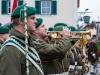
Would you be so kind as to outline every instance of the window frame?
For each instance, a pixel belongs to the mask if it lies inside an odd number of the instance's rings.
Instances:
[[[52,0],[45,1],[47,0],[41,0],[41,7],[40,6],[41,11],[41,15],[50,15],[51,14],[52,6],[52,1],[51,3]],[[42,4],[43,1],[46,2],[47,5],[47,2],[50,2],[50,7],[46,7],[44,7],[43,8]],[[44,14],[42,9],[44,8],[46,10],[46,14],[45,12]],[[48,12],[47,14],[47,9],[49,8],[50,10],[49,14]]]
[[[11,0],[7,0],[7,13],[8,15],[11,14]]]
[[[11,15],[12,11],[12,3],[11,5],[12,1],[13,0],[1,0],[1,12],[2,15]],[[5,9],[6,7],[6,11],[3,11],[2,7],[5,6],[5,5],[2,4],[2,2],[6,1],[4,2],[6,2],[6,6]],[[19,6],[19,1],[24,1],[22,0],[17,0],[17,6]]]

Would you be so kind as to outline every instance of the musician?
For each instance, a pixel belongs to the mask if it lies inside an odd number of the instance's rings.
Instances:
[[[0,56],[0,75],[26,75],[26,59],[27,61],[26,56],[25,41],[25,36],[24,31],[25,33],[24,26],[24,20],[20,18],[20,10],[23,10],[24,6],[24,5],[20,6],[19,6],[12,12],[11,17],[13,17],[13,24],[14,24],[10,34],[11,35],[9,39],[7,39],[7,40],[1,49]],[[29,60],[29,66],[27,63],[27,67],[29,71],[29,75],[44,75],[43,72],[43,71],[40,65],[41,65],[41,62],[39,56],[36,51],[36,50],[31,47],[30,48],[30,43],[26,43],[28,44],[30,59]],[[26,35],[26,37],[30,35],[30,32],[36,30],[35,25],[36,27],[36,21],[35,17],[36,9],[34,7],[26,6],[27,19],[28,35]]]
[[[70,66],[74,68],[73,63],[74,65],[75,59],[74,61],[73,53],[70,51],[68,51],[65,56],[64,59],[60,59],[59,61],[62,66],[63,71],[62,74],[63,75],[68,75],[69,73],[69,68]],[[63,27],[69,27],[67,25],[65,26],[65,24],[63,23],[59,23],[55,24],[53,32],[54,30],[56,33],[56,31],[60,32],[63,28]],[[58,33],[57,36],[56,41],[60,41],[62,37],[60,33]],[[73,70],[70,71],[71,73],[70,75],[72,75],[73,72],[71,71]]]
[[[0,26],[0,49],[2,45],[6,40],[9,36],[9,28],[5,26]]]
[[[47,36],[44,40],[50,44],[52,43],[52,39],[51,34],[52,36],[53,27],[49,27],[48,29]]]
[[[80,47],[79,42],[77,42],[76,41],[75,46],[74,50],[75,48],[78,56],[77,60],[78,58],[77,63],[76,71],[77,70],[78,71],[78,75],[82,75],[83,71],[83,64],[82,59],[85,57],[82,52],[82,48]]]
[[[36,32],[35,30],[31,35],[32,41],[31,39],[32,43],[31,45],[36,48],[37,51],[42,61],[44,72],[45,75],[50,75],[48,74],[53,75],[59,74],[60,75],[62,73],[62,69],[61,65],[58,60],[59,59],[60,59],[64,58],[66,53],[70,47],[71,45],[70,40],[70,36],[69,38],[70,34],[70,31],[66,28],[67,29],[62,29],[61,33],[62,31],[62,36],[63,36],[59,42],[58,40],[55,46],[53,43],[50,44],[44,41],[44,38],[48,36],[47,35],[46,31],[47,29],[43,22],[43,20],[44,19],[40,18],[35,19],[37,20],[36,28]],[[35,42],[37,41],[38,43]]]
[[[90,65],[91,69],[90,68],[91,73],[95,73],[93,71],[93,67],[96,62],[97,62],[98,58],[97,51],[98,53],[98,48],[96,44],[97,38],[96,40],[96,35],[93,35],[91,42],[89,45],[88,54],[88,59],[90,63],[91,67]]]
[[[79,38],[75,39],[74,37],[80,37],[82,36],[73,35],[72,37],[74,38],[71,40],[72,46],[74,46],[72,50],[71,50],[73,53],[75,59],[74,66],[75,64],[74,74],[78,75],[82,75],[82,69],[83,65],[82,60],[84,57],[83,53],[82,55],[82,50],[79,44],[78,39]],[[71,29],[73,28],[71,26],[70,29],[75,31],[78,32],[74,29]],[[76,32],[75,34],[77,34]],[[73,32],[73,34],[74,34],[74,33]]]

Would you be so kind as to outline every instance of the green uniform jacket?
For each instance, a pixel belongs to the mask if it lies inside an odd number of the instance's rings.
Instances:
[[[19,48],[17,48],[13,46],[9,45],[10,46],[6,46],[1,50],[0,55],[0,75],[26,75],[26,60],[25,55],[21,53],[18,49]],[[30,73],[29,71],[30,75],[42,75],[38,69],[29,61],[29,69]],[[26,39],[24,38],[25,36],[16,30],[14,29],[11,30],[11,35],[13,35],[22,40]]]
[[[64,59],[63,58],[64,62],[64,67],[65,71],[68,71],[70,65],[74,65],[75,60],[74,57],[74,56],[70,50],[68,53],[67,51],[67,53]]]
[[[74,48],[72,51],[74,55],[75,60],[77,63],[78,59],[78,55],[77,50],[76,52]]]
[[[68,55],[70,62],[69,60],[70,64],[71,65],[75,65],[75,59],[74,55],[72,51],[70,51],[69,50]],[[69,69],[71,70],[67,72],[70,74],[67,75],[74,75],[74,69]]]
[[[76,50],[78,54],[78,60],[77,61],[79,66],[82,66],[83,62],[82,64],[82,58],[85,56],[81,53],[81,49],[77,48],[76,49]]]
[[[36,41],[34,40],[39,39],[38,42],[39,43],[41,44],[37,44],[33,42],[33,47],[36,48],[37,51],[42,61],[44,72],[45,75],[50,74],[58,74],[62,73],[62,67],[58,60],[55,60],[56,59],[60,58],[61,59],[65,57],[65,53],[67,52],[71,45],[70,40],[71,39],[67,36],[65,36],[58,42],[57,43],[55,46],[53,45],[48,44],[48,43],[36,36],[37,35],[32,34],[31,37],[32,37],[31,41]],[[45,61],[51,61],[52,62],[43,62]],[[55,61],[52,61],[50,60],[54,60]]]
[[[74,55],[72,51],[70,51],[69,50],[68,55],[70,61],[70,65],[74,65],[75,61],[75,59]]]
[[[37,36],[33,34],[31,34],[31,40],[30,38],[31,42],[30,40],[31,44],[32,47],[33,45],[34,49],[35,47],[37,51],[41,59],[41,60],[50,61],[48,60],[53,60],[59,58],[64,58],[66,53],[67,53],[68,49],[71,47],[70,38],[71,37],[65,36],[59,41],[58,41],[56,45],[51,45],[47,43],[43,40],[41,39]]]

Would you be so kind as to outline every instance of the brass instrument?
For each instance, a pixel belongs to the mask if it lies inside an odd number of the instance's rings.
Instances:
[[[81,46],[83,50],[82,51],[83,55],[86,55],[86,49],[85,45],[87,44],[87,39],[83,36],[86,35],[92,36],[91,35],[91,31],[86,31],[84,32],[79,32],[77,33],[81,34],[81,38],[75,43],[79,42],[80,42],[80,46]],[[89,69],[88,64],[88,60],[85,56],[82,60],[84,69],[84,73],[88,73]],[[69,49],[69,51],[72,50],[75,46],[75,44]],[[74,32],[73,32],[71,33],[76,33]]]
[[[57,38],[57,32],[52,32],[51,35],[52,38]]]
[[[70,36],[71,39],[80,39],[80,41],[79,41],[81,46],[83,46],[87,44],[87,40],[85,36],[82,35],[86,35],[92,36],[91,35],[91,31],[83,31],[77,32],[74,31],[70,33],[77,34],[75,33],[80,34],[82,34],[79,36]],[[55,45],[57,40],[58,39],[63,37],[59,36],[58,37],[58,33],[61,33],[61,31],[52,31],[51,33],[51,37],[55,39]]]
[[[87,32],[83,32],[82,35],[83,38],[81,39],[80,43],[83,50],[81,51],[83,51],[83,55],[86,55],[86,46],[85,45],[87,44],[87,40],[83,35],[83,34],[91,36],[91,31],[85,31]],[[89,69],[88,64],[88,60],[85,56],[82,60],[84,69],[84,72],[85,74],[88,73]]]
[[[87,44],[87,40],[86,37],[82,36],[82,38],[80,40],[80,46],[83,46]]]
[[[51,37],[55,39],[54,41],[54,45],[56,45],[57,39],[61,39],[63,37],[59,36],[58,35],[59,32],[52,32],[51,35]]]
[[[91,36],[91,31],[83,31],[79,32],[72,32],[70,33],[77,34],[82,34],[79,36],[72,36],[69,38],[74,39],[78,39],[78,41],[68,50],[70,51],[74,48],[76,43],[79,42],[81,47],[82,47],[83,50],[82,51],[84,55],[86,55],[85,50],[86,52],[86,48],[85,45],[87,44],[87,40],[84,35],[88,35]],[[85,56],[82,60],[84,69],[84,71],[86,74],[89,70],[88,65],[88,60]],[[57,35],[58,32],[51,32],[51,37],[57,39],[58,38]]]
[[[91,36],[91,31],[90,30],[88,31],[76,31],[70,32],[74,34],[75,33],[87,35]]]
[[[88,65],[88,60],[85,56],[82,60],[84,69],[84,73],[88,73],[89,70]],[[87,47],[83,46],[83,55],[87,55],[86,54],[85,51],[86,53],[86,48]]]
[[[81,40],[79,40],[67,51],[71,51],[73,48],[74,50],[74,48],[76,44],[77,43]]]
[[[69,32],[75,34],[81,34],[84,35],[82,34],[87,35],[91,36],[91,31],[82,31],[78,32],[74,31]],[[51,37],[54,38],[58,38],[57,35],[57,34],[61,32],[62,31],[51,31]],[[78,36],[74,36],[73,38],[73,36],[70,38],[75,39],[75,38],[78,39],[82,37]]]

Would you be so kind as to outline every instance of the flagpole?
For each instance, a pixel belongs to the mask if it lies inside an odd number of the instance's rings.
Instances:
[[[29,75],[29,58],[28,51],[29,53],[28,48],[28,34],[27,29],[28,31],[27,24],[27,14],[26,9],[27,11],[26,6],[26,0],[24,0],[24,22],[25,34],[25,42],[26,54],[26,74]]]

